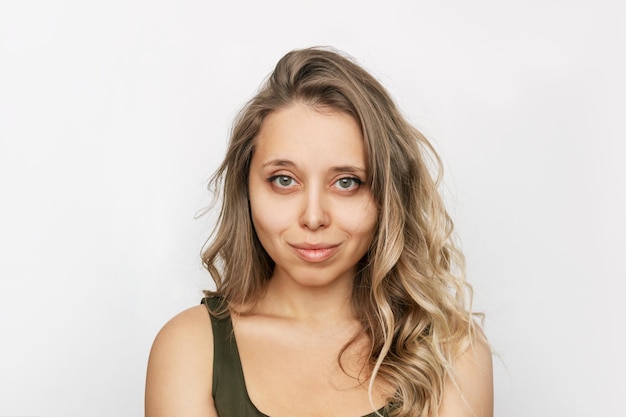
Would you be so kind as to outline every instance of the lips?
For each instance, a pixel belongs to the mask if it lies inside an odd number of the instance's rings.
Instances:
[[[291,245],[297,255],[302,259],[308,262],[315,263],[322,262],[332,257],[339,249],[339,245],[317,245],[299,244],[297,245]]]

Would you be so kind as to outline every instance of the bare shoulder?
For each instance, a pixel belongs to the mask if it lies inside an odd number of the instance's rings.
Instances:
[[[211,393],[212,386],[213,340],[210,318],[205,306],[199,305],[181,312],[165,324],[154,339],[149,358],[146,380],[145,403],[145,417],[162,417],[175,415],[213,417],[217,417]]]
[[[457,358],[455,362],[455,379],[448,378],[444,388],[442,404],[439,410],[439,417],[457,417],[461,416],[474,417],[493,417],[493,379],[492,356],[491,348],[485,336],[479,331],[472,342]]]

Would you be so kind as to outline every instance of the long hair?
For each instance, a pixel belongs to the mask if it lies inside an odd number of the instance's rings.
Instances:
[[[377,230],[355,278],[352,297],[353,305],[364,330],[372,342],[367,364],[373,368],[369,382],[370,396],[374,379],[378,375],[393,385],[395,391],[389,412],[391,416],[414,416],[437,415],[446,377],[453,377],[453,360],[469,341],[474,331],[474,322],[471,310],[471,288],[465,281],[463,255],[453,241],[453,225],[438,191],[442,171],[440,159],[427,139],[405,119],[383,86],[349,56],[328,48],[309,48],[289,52],[281,58],[258,92],[241,110],[234,123],[225,159],[211,179],[211,184],[222,200],[217,225],[202,255],[203,264],[216,282],[216,292],[228,303],[251,306],[262,296],[266,282],[270,279],[274,264],[258,240],[251,219],[248,198],[248,175],[257,135],[266,115],[296,102],[349,114],[360,124],[366,151],[369,184],[378,209]]]

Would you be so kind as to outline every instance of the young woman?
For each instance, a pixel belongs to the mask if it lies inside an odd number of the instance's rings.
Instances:
[[[437,189],[441,171],[438,157],[426,139],[405,120],[382,85],[349,57],[330,49],[312,48],[286,53],[256,96],[242,110],[234,125],[226,158],[213,178],[213,186],[221,192],[222,206],[216,231],[203,254],[203,262],[215,281],[216,291],[208,291],[202,305],[184,311],[167,323],[157,336],[150,355],[146,389],[146,417],[270,416],[275,417],[450,416],[493,416],[491,351],[469,308],[471,289],[464,279],[463,256],[451,240],[452,224]]]

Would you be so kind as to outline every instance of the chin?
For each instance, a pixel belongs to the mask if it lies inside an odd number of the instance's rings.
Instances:
[[[353,274],[332,272],[322,270],[325,268],[313,268],[312,270],[306,267],[306,270],[295,270],[290,274],[292,279],[300,286],[310,288],[328,288],[346,285],[347,281],[351,287],[354,280]]]

